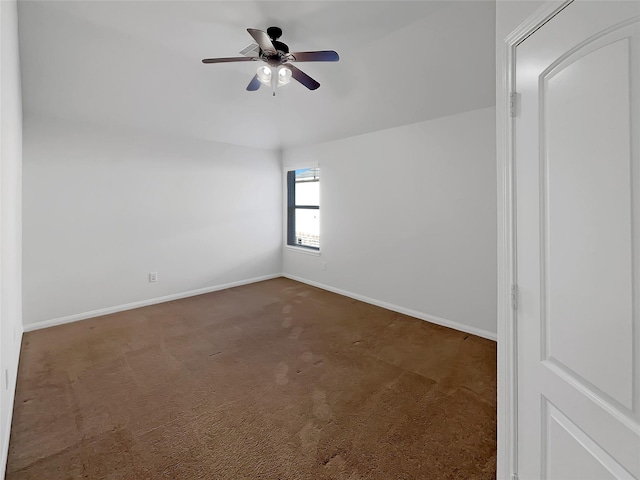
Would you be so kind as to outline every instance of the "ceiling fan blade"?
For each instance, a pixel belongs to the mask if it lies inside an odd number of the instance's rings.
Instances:
[[[253,61],[258,60],[258,57],[227,57],[225,58],[215,58],[203,59],[201,63],[219,63],[238,62]]]
[[[242,55],[248,57],[259,57],[259,49],[260,51],[259,45],[258,45],[254,42],[253,42],[239,52]]]
[[[253,78],[248,85],[246,89],[248,91],[254,91],[258,90],[261,84],[261,83],[258,78],[257,73]]]
[[[256,29],[248,28],[247,31],[254,39],[264,53],[268,55],[273,55],[277,53],[277,51],[268,35],[263,31]]]
[[[287,62],[286,66],[291,69],[292,73],[292,77],[299,82],[309,89],[314,90],[320,87],[319,83],[311,77],[293,65]]]
[[[327,50],[325,51],[297,52],[291,53],[295,61],[300,62],[311,62],[315,61],[324,62],[332,62],[339,61],[339,57],[338,53],[332,50]]]

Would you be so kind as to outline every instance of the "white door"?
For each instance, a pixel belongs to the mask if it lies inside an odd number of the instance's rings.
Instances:
[[[515,128],[516,263],[519,303],[516,317],[518,333],[518,427],[517,466],[519,479],[640,479],[640,36],[640,1],[574,1],[516,47],[516,90],[520,95]]]

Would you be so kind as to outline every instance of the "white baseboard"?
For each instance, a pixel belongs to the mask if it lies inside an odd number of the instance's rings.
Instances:
[[[120,305],[66,316],[24,325],[24,331],[27,332],[92,318],[146,306],[194,296],[209,293],[234,287],[258,282],[280,277],[281,273],[272,274],[218,285],[164,296]]]
[[[490,340],[497,341],[497,334],[453,321],[420,312],[396,305],[330,286],[285,273],[281,276],[297,281],[348,297],[393,311],[420,319],[432,323],[451,328],[460,331],[482,337]]]
[[[15,398],[17,379],[23,332],[22,326],[18,326],[18,337],[16,342],[13,346],[14,351],[13,354],[14,358],[11,359],[9,376],[10,380],[8,391],[9,394],[7,408],[8,412],[7,425],[2,437],[0,437],[1,444],[0,461],[0,479],[5,478],[9,451],[9,444],[12,421],[13,410]],[[4,378],[2,378],[2,388],[4,388]]]
[[[146,306],[198,295],[271,279],[281,276],[361,301],[436,324],[485,338],[490,340],[497,341],[497,334],[460,323],[393,304],[375,299],[296,276],[283,273],[278,273],[199,289],[150,299],[81,313],[25,325],[24,332],[28,332],[63,324]]]

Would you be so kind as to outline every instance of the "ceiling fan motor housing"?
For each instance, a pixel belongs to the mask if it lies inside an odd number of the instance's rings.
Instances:
[[[275,40],[272,41],[272,42],[275,48],[279,51],[285,53],[289,53],[289,48],[287,45],[282,42]]]
[[[267,28],[267,34],[271,39],[273,41],[279,39],[282,34],[282,29],[278,27],[274,26],[272,26]]]
[[[264,55],[262,49],[260,49],[260,55],[264,60],[273,65],[283,63],[288,60],[289,49],[288,45],[287,45],[282,42],[278,41],[278,39],[282,34],[282,29],[276,26],[272,26],[267,29],[267,34],[271,40],[273,45],[277,51],[275,55]]]

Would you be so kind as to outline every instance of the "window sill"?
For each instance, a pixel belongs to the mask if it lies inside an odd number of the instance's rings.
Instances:
[[[304,254],[315,256],[320,256],[321,254],[320,250],[315,250],[302,247],[298,247],[289,245],[285,245],[285,249],[292,251],[293,251]]]

